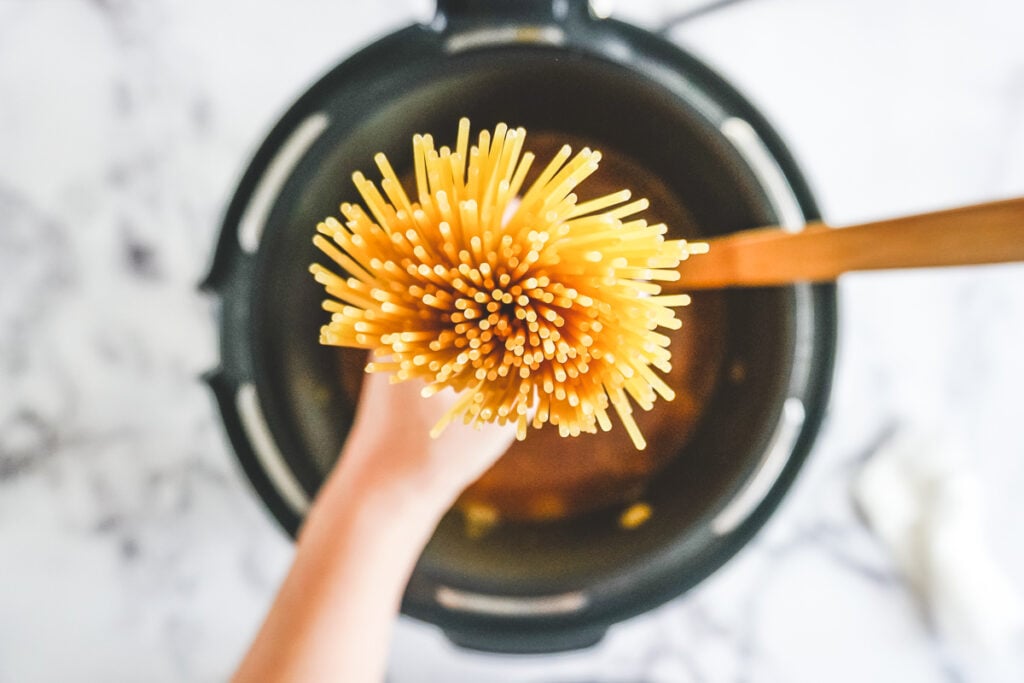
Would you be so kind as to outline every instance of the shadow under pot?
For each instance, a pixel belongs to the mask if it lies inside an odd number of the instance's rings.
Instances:
[[[411,135],[430,132],[441,143],[453,140],[459,117],[469,116],[477,130],[503,122],[528,129],[527,144],[542,159],[560,142],[602,150],[602,168],[580,187],[591,194],[627,187],[652,201],[646,218],[667,223],[671,236],[694,239],[772,223],[798,227],[819,214],[789,154],[759,114],[725,82],[681,50],[635,27],[592,17],[585,3],[443,3],[433,24],[412,26],[372,44],[330,72],[298,100],[260,147],[230,204],[207,287],[221,298],[221,365],[208,375],[238,459],[257,492],[285,530],[294,535],[312,498],[336,460],[352,419],[364,359],[361,353],[318,345],[323,293],[306,268],[321,257],[310,242],[316,225],[343,201],[359,201],[349,177],[358,169],[370,170],[374,153],[385,152],[400,175],[412,168]],[[668,378],[678,396],[637,417],[650,446],[637,452],[620,426],[607,433],[563,440],[547,429],[532,433],[464,495],[442,522],[417,565],[401,606],[404,613],[440,626],[453,642],[484,651],[539,653],[586,647],[600,640],[608,626],[662,604],[707,577],[750,539],[784,495],[812,444],[827,400],[835,342],[835,286],[804,285],[696,294],[672,340],[673,369]]]

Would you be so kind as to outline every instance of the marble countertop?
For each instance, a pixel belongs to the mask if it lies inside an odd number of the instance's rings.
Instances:
[[[224,680],[241,655],[290,560],[291,544],[263,509],[236,465],[200,373],[216,364],[214,307],[195,287],[204,274],[226,202],[256,145],[283,110],[314,78],[362,44],[431,13],[427,0],[363,3],[334,0],[184,3],[124,0],[0,1],[0,683]],[[985,496],[985,531],[997,560],[1015,584],[1024,588],[1024,444],[1020,385],[1024,382],[1024,267],[1000,267],[846,276],[840,284],[841,332],[833,399],[821,437],[790,496],[755,541],[709,580],[679,599],[618,627],[594,650],[550,657],[506,658],[459,652],[428,626],[403,619],[396,632],[389,680],[465,682],[902,681],[972,680],[970,664],[952,658],[893,559],[862,523],[850,492],[862,462],[892,434],[906,428],[930,430],[965,449]],[[1024,192],[1024,5],[998,0],[921,2],[916,0],[747,0],[669,29],[666,34],[731,79],[774,123],[809,176],[828,220],[840,224],[1009,196]],[[615,15],[657,31],[696,2],[613,3]]]

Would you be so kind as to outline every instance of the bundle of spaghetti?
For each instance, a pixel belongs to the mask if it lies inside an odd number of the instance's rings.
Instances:
[[[662,295],[658,282],[678,279],[677,264],[707,245],[666,239],[666,225],[650,225],[638,216],[649,204],[624,190],[581,203],[572,191],[599,167],[600,153],[586,148],[575,154],[565,145],[527,187],[523,187],[535,156],[524,149],[525,130],[498,124],[493,131],[482,131],[471,146],[469,120],[460,120],[455,148],[435,147],[430,135],[413,137],[415,196],[410,198],[384,154],[374,157],[382,176],[379,188],[357,171],[352,178],[366,206],[344,203],[340,208],[344,223],[331,216],[318,225],[314,242],[342,271],[314,264],[311,271],[330,297],[322,305],[332,316],[319,335],[322,344],[370,349],[375,354],[366,371],[390,373],[393,381],[423,379],[425,397],[450,386],[461,396],[433,430],[435,437],[455,418],[469,424],[514,422],[520,440],[531,426],[556,425],[563,437],[611,429],[609,410],[613,408],[639,450],[646,445],[633,416],[633,404],[649,411],[658,396],[671,401],[674,392],[656,372],[670,370],[669,338],[657,328],[676,329],[681,325],[672,308],[690,303],[686,294]]]

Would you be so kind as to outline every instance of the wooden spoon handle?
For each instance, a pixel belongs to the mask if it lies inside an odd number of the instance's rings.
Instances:
[[[846,272],[854,271],[985,264],[1024,261],[1024,201],[1024,197],[834,229],[822,223],[810,223],[800,232],[789,232],[777,227],[754,229],[708,240],[709,253],[696,255],[679,265],[680,280],[667,285],[666,290],[782,285],[802,281],[831,281]]]

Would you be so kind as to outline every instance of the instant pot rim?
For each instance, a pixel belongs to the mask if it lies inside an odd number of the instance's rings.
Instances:
[[[239,281],[252,266],[251,260],[237,258],[228,242],[236,241],[235,229],[255,186],[280,144],[323,97],[329,97],[337,79],[372,80],[377,77],[367,71],[368,64],[379,70],[382,66],[374,57],[396,45],[411,54],[423,49],[436,58],[437,38],[424,27],[410,27],[378,42],[337,66],[300,98],[272,131],[249,166],[228,209],[219,245],[207,287],[222,294],[224,301],[221,312],[222,364],[209,378],[225,416],[225,424],[244,470],[263,500],[282,526],[294,537],[301,519],[277,493],[264,472],[253,466],[256,461],[251,445],[240,434],[227,387],[252,364],[251,350],[229,342],[228,328],[243,329],[252,322],[248,306],[228,294],[238,293]],[[781,500],[807,454],[825,407],[830,384],[835,331],[835,285],[816,285],[811,288],[814,307],[816,368],[811,374],[817,381],[807,402],[808,414],[796,446],[776,484],[758,507],[728,538],[731,542],[709,552],[706,572],[682,577],[672,585],[637,598],[631,609],[601,616],[582,612],[570,618],[527,619],[520,628],[510,628],[507,620],[490,621],[448,611],[432,603],[403,602],[403,612],[436,624],[455,635],[466,631],[468,621],[474,629],[485,626],[502,639],[537,643],[536,632],[541,629],[545,638],[553,638],[560,632],[579,631],[581,624],[604,627],[650,609],[695,585],[735,554],[760,527]],[[745,100],[707,67],[673,46],[629,25],[606,20],[605,26],[614,29],[629,42],[637,41],[658,58],[668,62],[714,91],[716,101],[751,123],[775,158],[808,220],[819,216],[810,191],[778,136]],[[586,55],[608,60],[607,54],[593,52],[588,44]],[[480,638],[470,638],[478,648]],[[584,46],[570,45],[578,52]]]

